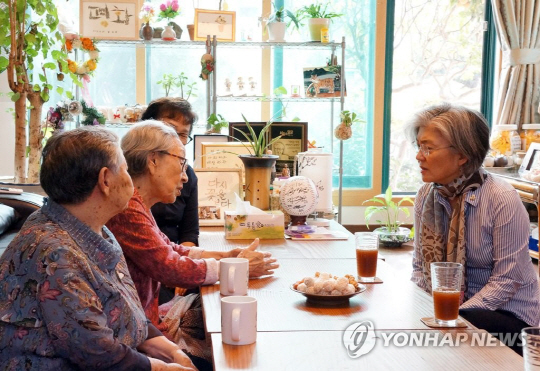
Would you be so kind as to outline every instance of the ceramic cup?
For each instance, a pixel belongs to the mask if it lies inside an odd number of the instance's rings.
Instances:
[[[238,296],[247,295],[249,272],[249,263],[248,259],[240,258],[225,258],[220,260],[220,291],[223,296],[229,296],[233,295]]]
[[[247,296],[229,296],[221,299],[221,320],[222,342],[231,345],[245,345],[255,343],[257,334],[257,299]]]

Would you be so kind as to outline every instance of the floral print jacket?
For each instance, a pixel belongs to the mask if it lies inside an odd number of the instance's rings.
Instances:
[[[8,247],[0,259],[0,370],[66,370],[81,369],[150,370],[150,360],[135,349],[148,337],[148,323],[120,247],[114,237],[107,228],[103,228],[104,238],[93,231],[60,205],[48,200],[42,208],[29,217],[20,232]]]

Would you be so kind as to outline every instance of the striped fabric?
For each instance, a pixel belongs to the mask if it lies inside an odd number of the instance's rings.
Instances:
[[[506,181],[488,176],[484,185],[478,189],[467,194],[465,206],[466,224],[466,270],[468,286],[465,295],[465,301],[460,308],[478,308],[490,310],[506,310],[530,325],[538,326],[540,319],[540,292],[537,275],[528,252],[529,224],[529,217],[516,191]],[[425,287],[422,276],[421,251],[416,245],[420,240],[420,226],[422,206],[432,184],[426,184],[418,191],[415,202],[415,248],[413,258],[413,272],[411,280],[428,292],[432,289]],[[436,199],[446,210],[443,220],[447,232],[451,209],[449,201],[436,193]]]

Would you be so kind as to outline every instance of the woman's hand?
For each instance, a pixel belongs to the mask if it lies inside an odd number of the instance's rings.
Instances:
[[[266,275],[271,275],[275,272],[273,270],[278,268],[280,266],[275,262],[278,261],[274,258],[271,258],[271,253],[266,252],[255,251],[259,244],[259,239],[257,238],[246,248],[240,250],[236,257],[241,258],[245,258],[249,260],[249,277],[254,278]]]
[[[186,367],[180,364],[174,363],[167,363],[161,360],[154,358],[149,357],[150,362],[152,371],[197,371],[197,369],[192,364],[192,367]]]
[[[155,370],[197,370],[187,355],[174,343],[169,340],[164,336],[158,336],[144,341],[137,349],[149,356],[152,366],[153,371],[155,363]],[[169,365],[174,368],[158,368],[167,366]],[[177,368],[179,366],[182,368]]]

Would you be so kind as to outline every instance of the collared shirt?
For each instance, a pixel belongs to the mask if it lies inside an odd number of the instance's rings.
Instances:
[[[505,310],[513,313],[516,317],[532,326],[537,326],[540,322],[540,291],[536,272],[529,256],[528,243],[530,230],[529,217],[517,193],[511,185],[489,174],[482,187],[465,194],[465,213],[466,265],[467,287],[465,294],[465,300],[460,309],[476,308],[490,310]],[[418,191],[415,202],[415,247],[413,259],[413,272],[411,280],[428,292],[432,289],[427,288],[422,277],[421,251],[419,246],[421,233],[421,213],[425,199],[432,185],[427,183]],[[449,220],[451,216],[451,207],[449,201],[436,192],[435,198],[446,210],[443,220],[447,234]]]
[[[154,218],[161,231],[173,242],[178,243],[191,242],[198,247],[199,229],[198,204],[198,180],[192,167],[188,166],[186,172],[188,178],[188,182],[184,183],[180,196],[176,198],[175,202],[170,204],[158,203],[151,207],[151,211]]]
[[[107,228],[102,228],[106,239],[96,233],[61,206],[49,200],[42,208],[30,216],[17,236],[10,244],[0,259],[0,369],[21,370],[30,365],[32,370],[60,370],[113,368],[119,370],[150,370],[150,360],[135,349],[148,337],[147,319],[142,308],[120,247]]]
[[[158,310],[158,296],[161,283],[171,287],[193,288],[205,284],[214,284],[218,279],[219,263],[214,259],[200,259],[203,249],[195,247],[187,247],[173,243],[159,229],[149,209],[145,205],[136,188],[126,210],[112,218],[107,224],[110,229],[117,239],[125,255],[129,270],[135,284],[144,309],[148,317],[156,327],[162,331],[167,331],[166,325],[160,322]]]

